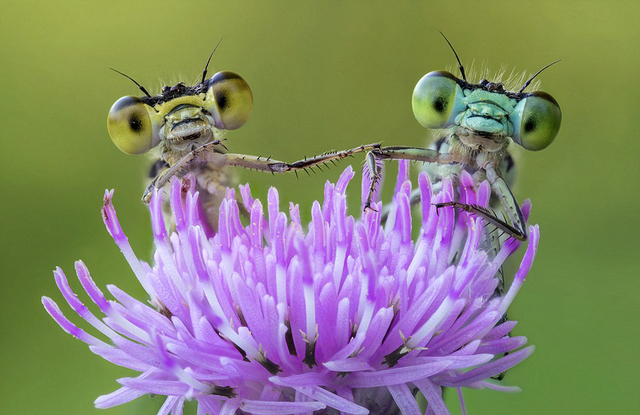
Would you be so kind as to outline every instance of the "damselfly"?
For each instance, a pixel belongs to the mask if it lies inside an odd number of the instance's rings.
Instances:
[[[507,174],[514,163],[508,148],[513,143],[529,150],[542,150],[552,143],[559,130],[562,116],[559,105],[551,95],[542,91],[524,92],[533,80],[545,69],[553,64],[547,65],[522,84],[518,91],[508,91],[502,83],[483,79],[477,83],[469,82],[456,52],[446,38],[457,59],[462,80],[447,71],[435,71],[427,74],[416,84],[412,99],[413,112],[418,122],[426,128],[441,130],[442,136],[431,148],[399,146],[364,145],[353,149],[319,156],[307,161],[307,166],[343,158],[358,152],[367,152],[365,169],[372,178],[365,209],[372,208],[372,198],[381,174],[379,164],[381,160],[404,159],[431,163],[444,167],[432,172],[437,182],[444,175],[458,176],[464,169],[472,174],[477,184],[487,179],[506,216],[503,220],[493,212],[480,206],[460,203],[455,201],[439,204],[439,207],[452,206],[480,216],[510,236],[520,240],[527,240],[525,221],[520,206],[509,187],[510,178]]]
[[[203,71],[201,81],[192,87],[181,82],[174,86],[165,86],[160,94],[153,96],[141,85],[129,76],[117,71],[135,83],[145,96],[141,97],[125,96],[114,103],[108,115],[108,129],[111,139],[119,149],[128,154],[144,154],[155,148],[159,149],[158,159],[153,163],[150,174],[151,182],[143,194],[143,201],[148,204],[154,189],[161,189],[174,176],[181,177],[189,173],[194,174],[203,210],[213,231],[217,228],[219,207],[227,187],[234,184],[233,175],[228,167],[233,166],[275,173],[294,172],[318,164],[315,159],[303,160],[290,164],[264,157],[230,153],[222,138],[223,130],[235,130],[245,124],[251,115],[253,106],[253,96],[249,85],[241,76],[229,71],[218,72],[207,80],[207,70],[213,51]]]

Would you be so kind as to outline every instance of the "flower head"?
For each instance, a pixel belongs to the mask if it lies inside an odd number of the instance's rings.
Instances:
[[[420,175],[422,226],[418,237],[413,239],[407,162],[402,162],[390,217],[384,229],[378,212],[367,211],[359,221],[348,215],[345,192],[354,172],[348,167],[335,184],[326,183],[324,203],[314,202],[308,228],[301,223],[298,206],[290,204],[288,217],[280,208],[277,190],[269,190],[266,217],[261,202],[253,199],[248,186],[241,187],[242,200],[249,214],[249,224],[244,227],[232,189],[220,207],[218,234],[209,237],[203,228],[198,207],[198,195],[188,181],[172,181],[170,199],[176,230],[169,235],[163,221],[161,196],[154,194],[150,207],[155,245],[154,266],[137,259],[116,217],[111,192],[106,192],[102,218],[149,297],[151,305],[135,299],[115,286],[106,286],[115,300],[108,300],[91,278],[83,262],[76,263],[76,273],[86,293],[105,317],[99,318],[75,297],[61,268],[54,271],[56,282],[69,306],[107,340],[93,336],[67,319],[52,299],[43,296],[44,307],[65,331],[88,344],[94,353],[115,364],[140,372],[140,376],[118,379],[121,388],[96,400],[96,407],[105,408],[123,404],[147,393],[167,396],[160,414],[181,414],[184,400],[197,399],[200,413],[221,414],[245,413],[258,414],[336,413],[365,414],[420,413],[414,397],[417,389],[426,397],[432,414],[448,414],[441,392],[443,387],[513,389],[491,382],[490,378],[519,363],[534,351],[524,337],[508,337],[516,323],[502,319],[533,263],[539,235],[537,226],[530,228],[530,243],[512,285],[504,296],[496,296],[497,274],[504,260],[518,248],[518,241],[508,240],[496,255],[481,248],[486,233],[482,219],[447,208],[437,210],[430,204],[453,199],[454,188],[446,178],[440,192],[433,196],[427,175]],[[459,196],[463,202],[487,205],[491,191],[485,182],[476,189],[470,175],[461,176]]]

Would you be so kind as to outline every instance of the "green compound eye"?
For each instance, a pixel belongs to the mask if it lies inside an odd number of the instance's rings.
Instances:
[[[457,92],[462,89],[458,86],[457,78],[450,73],[445,71],[435,71],[427,74],[418,82],[414,90],[412,100],[412,104],[414,115],[419,123],[426,128],[435,129],[442,128],[451,124],[456,113],[452,113],[456,99]]]
[[[108,130],[110,137],[116,146],[122,151],[128,154],[142,154],[148,152],[158,141],[153,139],[155,135],[150,113],[151,108],[143,102],[140,98],[131,96],[125,96],[116,101],[111,108],[108,117]]]
[[[240,76],[232,72],[226,71],[216,73],[208,82],[210,84],[206,94],[206,107],[212,114],[215,120],[216,127],[220,129],[233,130],[239,128],[246,123],[252,113],[253,103],[253,98],[251,90],[246,81]]]
[[[561,123],[562,116],[560,108],[557,102],[552,96],[544,92],[538,91],[530,94],[519,103],[516,110],[519,114],[519,128],[516,128],[513,140],[524,148],[535,151],[544,149],[552,143],[558,133]]]

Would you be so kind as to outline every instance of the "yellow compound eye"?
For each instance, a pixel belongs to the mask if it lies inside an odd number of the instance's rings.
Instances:
[[[542,150],[551,144],[557,135],[561,124],[562,114],[559,106],[557,102],[552,96],[544,92],[538,91],[530,94],[519,103],[516,109],[519,113],[519,128],[517,128],[513,138],[516,143],[529,150]]]
[[[148,152],[158,141],[156,136],[150,114],[151,108],[143,102],[140,98],[131,96],[125,96],[116,101],[111,108],[108,117],[108,130],[110,137],[116,146],[122,151],[128,154],[142,154]]]
[[[232,130],[239,128],[246,123],[252,113],[253,101],[252,91],[246,81],[240,76],[232,72],[227,71],[223,71],[215,74],[208,82],[209,87],[206,94],[206,107],[212,114],[215,120],[216,127],[221,129]]]
[[[426,128],[434,129],[443,128],[452,124],[457,111],[452,111],[456,105],[456,98],[458,91],[461,91],[457,78],[450,73],[445,71],[435,71],[427,74],[418,82],[414,90],[412,100],[412,104],[414,115],[419,123]]]

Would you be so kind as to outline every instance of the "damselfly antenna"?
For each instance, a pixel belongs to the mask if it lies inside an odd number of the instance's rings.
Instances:
[[[562,60],[557,60],[557,61],[550,63],[540,70],[535,74],[527,81],[525,83],[522,87],[518,92],[518,93],[522,93],[525,88],[529,86],[533,79],[537,77],[541,72],[553,65],[561,61]]]
[[[214,48],[210,55],[203,71],[203,74],[201,83],[204,83],[206,76],[208,68],[208,66],[213,55],[217,49],[223,38],[221,38]]]
[[[464,68],[458,56],[458,55],[452,45],[443,33],[440,30],[440,33],[448,44],[452,50],[459,64],[459,69],[461,73],[462,77],[465,82],[467,82],[466,76],[465,73]]]
[[[110,68],[110,69],[119,74],[129,79],[136,84],[139,88],[147,97],[151,98],[151,96],[144,87],[134,80],[134,79],[127,75],[113,68]]]

